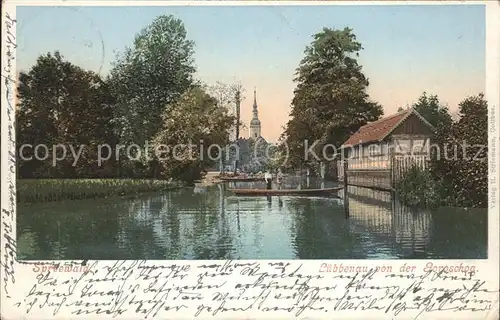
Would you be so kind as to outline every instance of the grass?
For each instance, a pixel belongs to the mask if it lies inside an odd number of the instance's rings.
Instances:
[[[149,192],[175,189],[181,187],[181,183],[162,180],[117,179],[17,179],[17,203],[23,203],[44,202],[70,200],[95,199]]]

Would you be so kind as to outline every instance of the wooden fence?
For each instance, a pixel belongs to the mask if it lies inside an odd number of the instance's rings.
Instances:
[[[392,190],[396,184],[412,166],[416,166],[423,170],[427,170],[429,166],[428,163],[428,157],[424,155],[405,156],[394,156],[390,161],[390,165],[383,168],[374,165],[371,169],[367,168],[360,169],[354,168],[348,165],[347,174],[347,185],[350,185],[385,190]],[[340,160],[337,165],[338,169],[338,177],[339,181],[346,181],[344,165]],[[364,167],[370,167],[369,163]],[[373,160],[377,163],[381,161]]]
[[[393,186],[399,181],[403,178],[405,173],[414,166],[418,167],[422,170],[427,170],[429,167],[429,160],[427,156],[423,155],[414,155],[410,156],[394,156],[392,164],[392,182]]]
[[[347,174],[347,184],[354,186],[366,187],[383,190],[390,190],[392,186],[391,185],[391,170],[349,170]]]

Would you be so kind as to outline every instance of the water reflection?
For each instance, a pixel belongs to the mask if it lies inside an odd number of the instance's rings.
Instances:
[[[21,259],[296,259],[444,258],[486,258],[486,211],[445,209],[434,212],[412,210],[402,205],[388,193],[362,188],[348,187],[349,218],[345,218],[345,208],[342,200],[329,198],[280,196],[276,197],[235,197],[222,185],[185,189],[164,193],[152,194],[134,198],[25,205],[18,206],[18,254]],[[261,182],[235,183],[238,188],[265,187]],[[282,188],[297,188],[301,181],[287,180]],[[322,182],[310,179],[308,187],[317,188]],[[329,188],[333,184],[323,182]]]
[[[364,188],[349,186],[348,190],[349,202],[349,214],[352,221],[351,227],[355,229],[354,232],[364,232],[369,233],[372,238],[382,238],[374,241],[381,242],[391,240],[393,244],[393,250],[397,251],[398,256],[410,258],[414,258],[425,257],[427,244],[431,237],[432,221],[431,211],[411,209],[403,205],[393,197],[391,193]]]

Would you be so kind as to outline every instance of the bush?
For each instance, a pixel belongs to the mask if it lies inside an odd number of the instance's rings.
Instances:
[[[401,201],[405,204],[411,207],[424,207],[426,208],[439,206],[440,202],[440,184],[435,181],[429,171],[423,170],[416,166],[413,166],[405,173],[403,177],[396,185],[396,193]]]

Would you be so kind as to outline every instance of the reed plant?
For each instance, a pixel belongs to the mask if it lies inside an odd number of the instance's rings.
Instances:
[[[70,200],[93,199],[134,194],[141,193],[175,189],[182,186],[180,183],[171,181],[161,180],[133,179],[17,179],[17,202],[21,203],[44,202]]]

